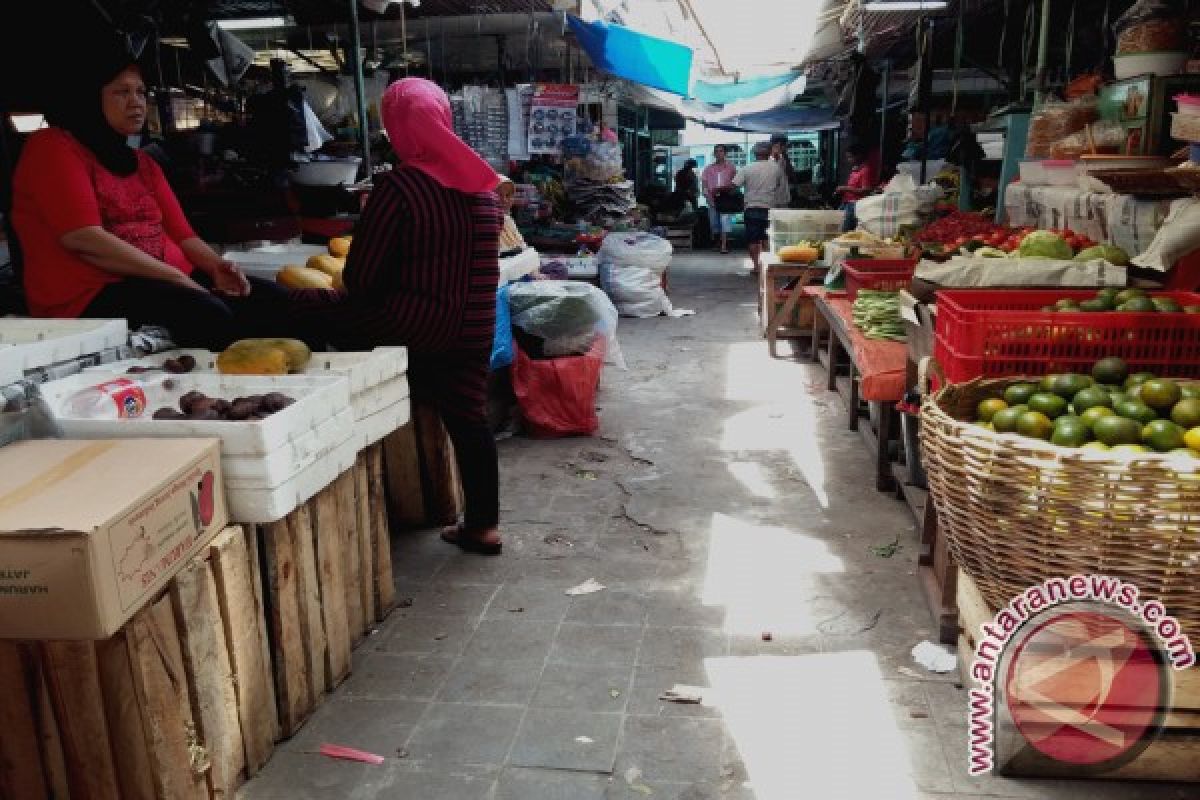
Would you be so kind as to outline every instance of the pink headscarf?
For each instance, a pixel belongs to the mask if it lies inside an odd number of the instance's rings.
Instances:
[[[444,91],[435,84],[422,78],[410,77],[392,83],[385,91],[381,105],[382,120],[392,147],[403,164],[423,171],[444,187],[467,193],[489,192],[496,188],[499,178],[494,170],[454,133],[450,103]]]

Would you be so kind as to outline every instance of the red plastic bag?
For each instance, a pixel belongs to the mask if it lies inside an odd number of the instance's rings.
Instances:
[[[516,344],[512,372],[513,389],[528,432],[533,436],[556,437],[593,434],[600,426],[595,411],[595,399],[605,355],[605,340],[598,336],[589,352],[581,356],[567,356],[541,360],[531,358]]]

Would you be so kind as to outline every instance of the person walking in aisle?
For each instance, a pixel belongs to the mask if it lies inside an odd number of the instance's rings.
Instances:
[[[769,159],[771,145],[765,140],[754,145],[753,150],[755,161],[738,172],[734,179],[734,185],[745,189],[745,207],[744,218],[748,248],[753,266],[751,274],[758,275],[761,269],[761,256],[764,242],[768,241],[769,210],[783,205],[782,199],[788,194],[787,177],[778,163]]]
[[[711,231],[714,237],[720,236],[720,253],[728,254],[728,237],[733,225],[735,214],[722,212],[719,207],[719,197],[735,192],[734,181],[737,174],[737,167],[728,160],[725,145],[718,145],[713,149],[714,161],[705,167],[701,176],[703,192],[706,199]]]
[[[400,162],[398,167],[375,178],[375,184],[356,231],[343,274],[346,291],[300,289],[291,292],[297,313],[328,332],[329,343],[340,350],[368,350],[381,345],[405,345],[410,351],[409,377],[413,398],[433,406],[440,413],[453,444],[466,504],[463,523],[442,531],[442,539],[468,552],[492,555],[500,553],[497,449],[487,420],[486,387],[495,327],[499,242],[503,219],[496,191],[500,176],[453,132],[450,103],[444,91],[431,81],[407,77],[390,85],[382,97],[381,115],[388,138]]]

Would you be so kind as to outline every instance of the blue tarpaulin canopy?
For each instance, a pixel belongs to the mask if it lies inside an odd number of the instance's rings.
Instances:
[[[626,27],[601,21],[588,23],[569,15],[568,20],[581,46],[597,68],[634,82],[673,93],[686,96],[689,90],[693,55],[692,49],[671,41],[640,33]]]

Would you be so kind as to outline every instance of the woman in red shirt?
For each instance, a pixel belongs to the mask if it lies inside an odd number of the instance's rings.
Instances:
[[[149,324],[168,328],[176,345],[220,350],[239,337],[288,335],[287,293],[269,282],[248,279],[236,266],[216,253],[193,232],[159,166],[149,156],[128,146],[126,138],[142,131],[147,113],[146,88],[137,65],[124,56],[89,66],[90,81],[58,98],[57,108],[48,115],[54,126],[36,133],[26,142],[14,176],[13,222],[24,256],[24,285],[29,311],[36,317],[75,318],[126,318],[133,328]]]
[[[842,229],[849,232],[858,226],[855,211],[857,201],[868,195],[873,191],[876,180],[871,160],[867,158],[866,148],[858,144],[848,146],[846,154],[848,163],[851,168],[846,185],[836,188],[843,201],[841,208],[846,214]]]

